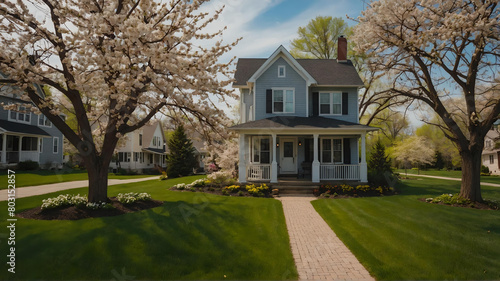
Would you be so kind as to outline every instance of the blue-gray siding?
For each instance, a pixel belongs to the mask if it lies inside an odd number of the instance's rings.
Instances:
[[[306,116],[306,81],[280,56],[256,81],[255,106],[255,120],[263,119],[274,116]],[[286,113],[272,114],[266,113],[266,89],[278,88],[276,87],[294,88],[295,92],[295,113]],[[286,69],[286,77],[282,78],[278,77],[278,66],[285,65]]]
[[[52,125],[51,127],[41,126],[38,125],[38,115],[31,113],[30,121],[30,125],[37,126],[46,132],[51,136],[49,137],[43,137],[43,151],[40,155],[40,164],[42,165],[52,163],[57,164],[61,164],[63,159],[63,135],[56,127]],[[13,103],[23,103],[25,102],[15,100],[4,96],[0,96],[0,103],[2,102],[6,104]],[[0,120],[8,120],[9,111],[0,106]],[[53,138],[58,136],[59,140],[58,153],[53,153]]]
[[[322,117],[331,118],[356,123],[360,122],[358,120],[358,92],[357,88],[353,87],[310,87],[309,107],[309,111],[311,116],[313,111],[313,107],[312,92],[348,92],[348,115],[321,115]]]

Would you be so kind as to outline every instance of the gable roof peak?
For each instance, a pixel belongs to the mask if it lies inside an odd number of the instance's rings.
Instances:
[[[279,58],[280,54],[283,54],[284,58],[290,65],[292,67],[299,73],[299,75],[303,76],[309,85],[317,83],[317,82],[288,51],[283,45],[280,45],[273,53],[257,70],[248,80],[249,83],[254,83],[257,79],[259,77]]]

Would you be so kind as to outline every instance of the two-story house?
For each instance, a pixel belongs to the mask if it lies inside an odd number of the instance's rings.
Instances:
[[[482,154],[482,165],[483,165],[489,168],[490,173],[496,175],[500,175],[500,120],[494,123],[494,125],[485,137],[485,141],[484,148]]]
[[[16,105],[14,109],[7,110],[0,106],[0,142],[1,146],[0,157],[0,168],[5,168],[13,166],[20,162],[30,160],[39,163],[41,168],[61,168],[63,160],[63,134],[42,114],[33,114],[29,108],[32,103],[21,99],[19,89],[4,84],[0,89],[0,103],[7,105]],[[39,95],[44,96],[44,92],[39,85],[34,85]]]
[[[151,125],[146,125],[139,129],[125,135],[124,138],[124,144],[119,146],[115,159],[110,165],[110,169],[115,170],[119,168],[136,171],[141,173],[159,167],[165,168],[166,162],[166,144],[164,132],[160,122],[157,122]]]
[[[365,139],[366,133],[377,129],[359,124],[358,101],[358,89],[364,85],[353,65],[347,58],[347,40],[341,36],[338,41],[338,59],[296,59],[281,45],[268,59],[239,58],[237,65],[233,87],[240,90],[241,124],[229,128],[239,133],[239,182],[266,181],[277,183],[280,176],[291,175],[310,177],[312,182],[345,180],[367,182],[367,168],[365,152]]]

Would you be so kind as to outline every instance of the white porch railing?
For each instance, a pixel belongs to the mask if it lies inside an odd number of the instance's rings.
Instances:
[[[247,178],[249,181],[262,180],[270,180],[271,178],[271,165],[269,164],[260,164],[254,165],[256,164],[252,164],[247,167]]]
[[[37,151],[21,151],[19,159],[20,162],[30,160],[35,162],[39,162],[39,152]]]
[[[320,164],[320,180],[360,180],[360,166],[357,164]]]

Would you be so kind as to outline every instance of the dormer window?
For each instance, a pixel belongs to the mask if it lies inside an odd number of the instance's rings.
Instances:
[[[286,70],[284,65],[279,65],[278,68],[278,77],[282,78],[286,77]]]

